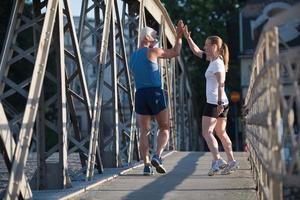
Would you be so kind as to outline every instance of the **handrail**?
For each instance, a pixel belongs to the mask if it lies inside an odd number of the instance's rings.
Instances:
[[[289,21],[300,17],[300,4],[298,4],[270,19],[264,27],[258,42],[253,59],[252,69],[250,82],[244,106],[245,110],[245,125],[246,139],[249,149],[250,160],[257,185],[258,194],[260,199],[282,199],[285,197],[295,195],[294,188],[300,188],[300,155],[300,85],[300,65],[299,60],[300,50],[300,46],[291,46],[282,41],[278,30],[281,25],[285,24]]]

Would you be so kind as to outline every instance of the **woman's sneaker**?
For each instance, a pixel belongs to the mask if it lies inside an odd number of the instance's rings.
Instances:
[[[154,174],[152,166],[148,165],[145,165],[144,168],[143,175],[148,176],[153,175]]]
[[[229,161],[227,165],[221,173],[223,175],[231,174],[232,172],[236,171],[239,167],[237,161],[233,160],[234,161]]]
[[[161,158],[157,155],[155,155],[152,157],[151,164],[157,169],[155,170],[159,173],[166,173],[166,171],[164,167],[163,166]]]
[[[208,173],[209,176],[212,176],[216,174],[220,169],[224,169],[227,165],[227,162],[222,158],[217,159],[219,160],[213,160],[212,163],[211,167]]]

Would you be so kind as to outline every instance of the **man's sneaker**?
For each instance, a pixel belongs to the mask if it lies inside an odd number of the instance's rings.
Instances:
[[[155,155],[152,157],[151,164],[157,169],[155,170],[159,173],[166,173],[166,171],[163,166],[161,158],[157,155]]]
[[[208,173],[209,176],[213,176],[215,174],[219,171],[218,162],[218,160],[213,160],[211,166],[211,167]]]
[[[221,173],[222,175],[226,175],[231,173],[235,171],[239,168],[237,161],[233,160],[234,161],[229,161],[227,165],[223,171]]]
[[[152,168],[153,167],[149,165],[145,165],[144,168],[143,175],[148,176],[155,174],[154,173]]]
[[[217,159],[219,160],[213,160],[212,163],[211,167],[208,173],[209,176],[212,176],[217,173],[220,169],[224,169],[227,165],[227,162],[222,158]]]

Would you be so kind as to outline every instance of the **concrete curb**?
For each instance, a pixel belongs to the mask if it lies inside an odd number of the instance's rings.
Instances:
[[[110,174],[99,174],[98,177],[96,175],[94,180],[88,182],[86,181],[82,181],[82,184],[78,183],[71,188],[63,190],[53,190],[37,191],[33,191],[33,199],[50,199],[67,200],[71,199],[93,188],[103,184],[107,182],[111,181],[119,176],[127,173],[132,170],[137,168],[143,166],[143,162],[141,160],[140,162],[132,164],[131,166],[123,168],[123,170],[121,167],[120,171]],[[177,151],[170,151],[163,155],[162,158],[165,158]]]
[[[127,169],[123,170],[119,173],[109,177],[103,180],[101,180],[93,184],[87,186],[82,189],[78,190],[78,191],[73,193],[69,195],[67,195],[61,198],[58,199],[61,200],[66,200],[71,199],[71,198],[87,191],[95,187],[105,183],[114,179],[121,175],[125,174],[130,171],[139,167],[143,166],[143,164],[141,160],[140,162],[135,164],[131,167]],[[171,151],[162,156],[162,158],[164,158],[174,153],[176,151]]]

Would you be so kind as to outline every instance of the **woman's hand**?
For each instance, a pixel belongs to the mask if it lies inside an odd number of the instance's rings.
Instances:
[[[217,111],[218,117],[224,110],[224,106],[222,105],[218,105],[217,107]]]
[[[186,39],[190,38],[190,33],[192,33],[188,31],[188,29],[187,25],[185,25],[183,31],[183,33]]]

